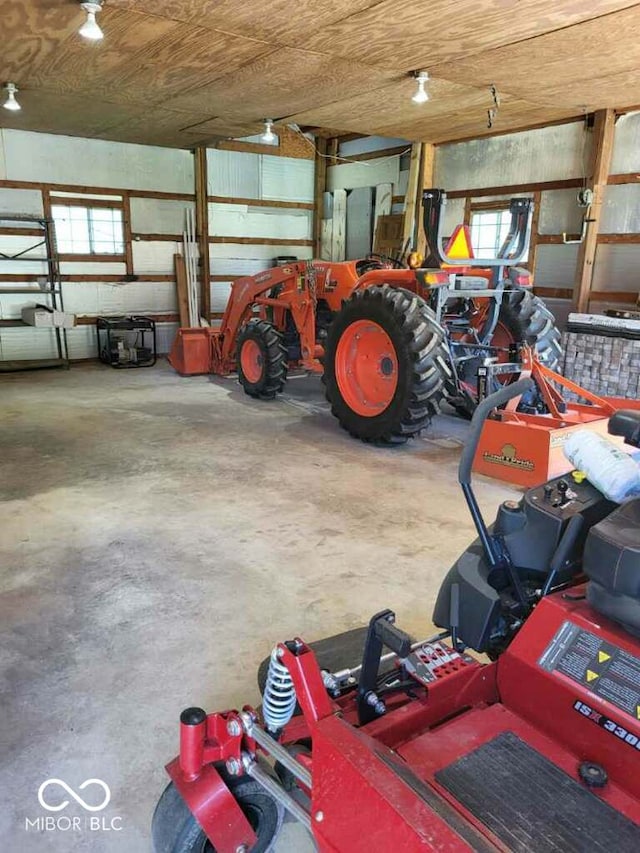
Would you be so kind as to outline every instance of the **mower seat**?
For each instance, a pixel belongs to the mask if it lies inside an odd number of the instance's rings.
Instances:
[[[613,435],[623,437],[625,442],[635,447],[640,447],[640,411],[636,410],[619,410],[612,415],[608,424],[608,432]]]
[[[583,568],[590,581],[587,588],[587,599],[593,608],[621,625],[632,634],[640,636],[640,499],[634,499],[620,506],[590,530],[586,540],[583,563]]]

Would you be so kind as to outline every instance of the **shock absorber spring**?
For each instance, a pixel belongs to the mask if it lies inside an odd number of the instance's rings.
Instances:
[[[289,722],[293,715],[297,701],[295,690],[290,673],[279,657],[279,651],[276,646],[271,654],[268,672],[263,695],[262,713],[265,725],[268,730],[274,733],[279,731]]]

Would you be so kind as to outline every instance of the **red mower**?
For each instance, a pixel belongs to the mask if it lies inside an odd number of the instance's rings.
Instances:
[[[374,615],[367,627],[308,645],[300,638],[278,644],[258,672],[263,707],[210,713],[191,707],[180,716],[180,754],[166,766],[171,780],[152,818],[155,853],[261,853],[273,849],[285,812],[308,828],[320,852],[401,851],[556,853],[639,853],[640,844],[640,498],[617,506],[581,477],[558,478],[526,492],[520,500],[503,502],[491,527],[484,522],[471,486],[471,465],[485,419],[494,408],[531,389],[531,381],[524,378],[486,398],[476,409],[458,477],[479,536],[445,576],[432,617],[443,632],[417,643],[396,625],[391,609]],[[635,446],[640,446],[640,412],[617,412],[608,428]],[[468,655],[467,648],[488,656],[488,664]]]

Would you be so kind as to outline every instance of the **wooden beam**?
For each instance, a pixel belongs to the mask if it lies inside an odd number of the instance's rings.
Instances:
[[[140,233],[136,232],[131,235],[134,242],[142,241],[161,242],[176,242],[182,244],[183,240],[183,234],[149,233]]]
[[[129,277],[125,274],[105,274],[97,272],[89,274],[61,274],[60,278],[63,283],[83,283],[87,282],[98,283],[124,283],[135,282],[148,283],[171,282],[175,281],[175,274],[142,274]],[[33,273],[25,274],[12,274],[0,273],[0,282],[37,282],[42,278],[42,274]],[[34,288],[34,293],[40,293],[39,289]]]
[[[184,328],[189,326],[189,300],[185,259],[182,253],[175,253],[174,258],[176,285],[176,292],[179,312],[180,326]]]
[[[122,196],[127,192],[133,197],[188,201],[193,201],[193,194],[120,188],[65,184],[23,181],[4,179],[0,179],[0,187],[14,189],[34,189],[47,190],[51,192],[63,192],[83,194]],[[65,204],[65,200],[59,203]]]
[[[344,161],[353,162],[359,162],[373,160],[388,157],[398,156],[408,152],[411,148],[406,145],[383,149],[380,149],[353,155],[344,155]]]
[[[640,233],[636,232],[630,233],[599,233],[597,237],[597,244],[636,244],[640,243]],[[563,234],[547,234],[538,236],[538,245],[555,245],[564,243]],[[580,238],[580,234],[566,234],[568,242],[579,242]]]
[[[596,302],[612,302],[636,305],[638,300],[638,295],[636,291],[592,291],[590,297],[591,301]]]
[[[618,174],[609,175],[607,182],[609,184],[619,184],[640,183],[640,173],[636,172],[632,173]]]
[[[470,203],[470,212],[481,212],[495,210],[509,210],[509,199],[496,200],[480,201],[474,202],[469,199]]]
[[[327,149],[328,158],[327,162],[328,166],[336,165],[337,161],[339,142],[338,138],[335,137],[328,140]]]
[[[273,238],[253,237],[221,236],[209,237],[209,243],[253,245],[298,246],[312,247],[314,244],[314,240],[304,239],[291,239],[284,237]]]
[[[43,230],[38,228],[18,227],[13,228],[11,227],[0,227],[0,235],[7,236],[21,236],[38,237],[42,238],[43,234]]]
[[[573,292],[572,288],[535,287],[535,284],[533,290],[535,295],[539,296],[544,299],[556,298],[559,299],[566,299],[568,300],[572,298]]]
[[[604,191],[607,183],[613,147],[615,124],[615,110],[608,108],[596,112],[593,133],[590,176],[588,186],[593,192],[593,199],[585,238],[579,247],[574,290],[574,304],[578,312],[583,312],[588,309],[593,273]]]
[[[422,143],[413,143],[411,151],[410,165],[407,188],[405,198],[405,208],[403,221],[402,240],[403,249],[408,243],[410,249],[414,246],[414,229],[416,206],[416,200],[421,171],[421,159]]]
[[[540,234],[537,241],[539,245],[553,245],[564,244],[567,241],[571,243],[578,243],[580,240],[581,234],[566,234],[566,241],[563,234]]]
[[[451,199],[471,197],[472,198],[479,198],[500,195],[508,195],[512,193],[518,193],[564,189],[578,188],[583,186],[583,180],[580,178],[573,178],[553,181],[537,182],[531,182],[527,183],[464,189],[447,192],[447,197]]]
[[[414,233],[413,245],[415,245],[417,251],[426,257],[426,235],[424,231],[422,214],[423,210],[422,201],[422,191],[433,187],[434,183],[435,145],[428,143],[423,143],[421,152],[420,167],[415,204]]]
[[[326,189],[327,159],[327,140],[322,138],[316,138],[316,144],[314,187],[314,220],[313,225],[314,255],[320,259],[321,247],[322,223],[324,212],[324,193]]]
[[[123,231],[125,250],[126,271],[128,275],[134,274],[134,264],[132,243],[133,239],[131,221],[131,205],[129,192],[124,195],[123,202]]]
[[[463,224],[470,227],[471,221],[471,197],[467,196],[465,199],[464,214],[463,220]]]
[[[207,200],[212,203],[234,204],[252,207],[262,207],[290,209],[299,209],[314,210],[316,206],[312,202],[303,202],[247,198],[218,196],[210,195]]]
[[[635,244],[640,243],[640,234],[636,232],[632,233],[602,233],[598,235],[597,240],[598,243],[628,244]]]
[[[58,260],[63,263],[76,262],[80,262],[84,263],[91,262],[116,263],[126,264],[126,254],[107,254],[87,253],[83,254],[77,253],[58,253]]]
[[[194,152],[195,168],[196,227],[196,232],[200,256],[199,263],[201,298],[201,316],[209,317],[211,307],[210,266],[209,243],[208,187],[207,149],[203,147],[197,147]]]

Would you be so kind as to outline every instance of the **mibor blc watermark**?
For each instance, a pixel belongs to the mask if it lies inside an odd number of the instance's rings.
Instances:
[[[25,831],[47,832],[122,831],[122,819],[119,815],[111,816],[96,813],[104,812],[111,800],[111,791],[107,783],[100,779],[94,778],[87,779],[78,786],[78,793],[63,780],[58,778],[51,778],[44,781],[40,786],[37,793],[37,800],[42,809],[49,813],[25,818]]]

